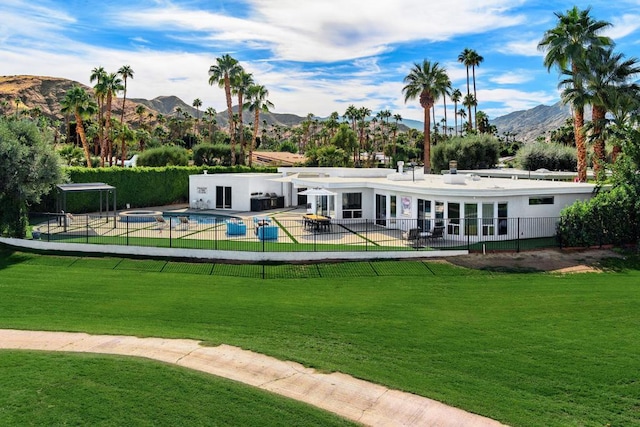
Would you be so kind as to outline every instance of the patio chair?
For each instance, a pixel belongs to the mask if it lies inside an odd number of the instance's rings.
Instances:
[[[176,230],[187,230],[190,228],[191,224],[188,217],[184,216],[179,216],[177,218],[179,222],[180,223],[176,225]]]
[[[156,228],[159,230],[161,230],[168,227],[168,224],[165,219],[161,216],[157,216],[155,217],[156,223]]]
[[[279,227],[274,225],[264,225],[257,228],[257,236],[260,241],[269,240],[277,240]]]
[[[429,239],[444,239],[444,227],[434,227],[433,231],[426,237]]]
[[[413,228],[403,233],[403,238],[409,242],[415,247],[419,247],[424,237],[423,233],[422,232],[419,228]]]

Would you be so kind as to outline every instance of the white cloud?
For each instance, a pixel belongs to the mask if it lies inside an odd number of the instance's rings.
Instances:
[[[482,0],[471,2],[463,0],[439,1],[426,4],[420,0],[397,0],[391,9],[385,2],[365,2],[361,0],[330,0],[308,3],[302,8],[297,0],[251,0],[247,18],[237,18],[215,13],[172,6],[135,11],[124,11],[113,19],[113,25],[143,26],[156,29],[167,28],[189,32],[197,31],[208,33],[207,40],[235,45],[252,42],[271,49],[276,58],[284,60],[331,62],[373,56],[388,51],[393,44],[420,40],[446,40],[456,35],[475,33],[517,25],[523,21],[523,16],[512,16],[507,13],[517,2],[505,0]]]
[[[518,69],[505,72],[499,75],[493,77],[488,80],[494,83],[504,85],[510,85],[519,84],[531,81],[535,78],[531,70],[522,69]]]
[[[611,38],[615,41],[616,40],[621,39],[637,31],[640,27],[640,15],[634,14],[625,14],[621,16],[616,17],[611,20],[613,27],[607,30],[604,34]]]

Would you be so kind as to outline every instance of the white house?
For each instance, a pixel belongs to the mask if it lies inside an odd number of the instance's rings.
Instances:
[[[424,175],[421,169],[410,170],[343,168],[322,168],[288,167],[279,169],[279,174],[227,174],[190,176],[190,199],[196,204],[201,199],[207,201],[206,207],[239,211],[251,211],[251,197],[257,193],[273,193],[284,198],[284,206],[305,205],[309,212],[325,215],[335,220],[371,219],[379,226],[404,230],[415,228],[428,231],[441,226],[446,227],[445,233],[449,235],[489,238],[517,234],[520,238],[554,236],[556,219],[562,209],[578,200],[586,200],[593,196],[594,184],[559,181],[495,178],[486,178],[473,174]],[[301,197],[297,194],[310,189],[325,190],[310,197]],[[536,226],[527,226],[527,221],[536,219]],[[541,218],[550,218],[544,223]]]

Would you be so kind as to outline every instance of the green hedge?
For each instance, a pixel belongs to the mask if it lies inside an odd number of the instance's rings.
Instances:
[[[126,168],[115,167],[107,168],[98,168],[70,167],[65,169],[71,183],[83,183],[100,182],[115,186],[117,195],[117,209],[124,209],[128,203],[133,208],[166,205],[187,202],[189,191],[189,175],[202,174],[205,169],[210,174],[222,173],[275,172],[276,168],[255,168],[251,169],[245,166],[225,167],[221,166],[207,167],[190,166],[186,167],[174,166],[166,167],[148,167]],[[84,193],[67,193],[67,212],[75,213],[94,212],[99,210],[100,204],[100,197],[98,193],[92,192]],[[32,207],[31,212],[56,212],[55,190],[39,205]],[[103,210],[106,202],[103,198]]]
[[[519,150],[516,155],[516,161],[520,168],[524,170],[534,171],[540,169],[546,169],[554,171],[577,171],[577,160],[575,148],[553,143],[535,143],[526,145]]]
[[[433,173],[439,173],[443,170],[449,170],[449,161],[453,160],[457,160],[457,168],[461,170],[484,169],[493,167],[498,163],[499,143],[497,138],[487,135],[473,135],[462,137],[455,137],[450,140],[439,143],[431,148],[431,165]]]

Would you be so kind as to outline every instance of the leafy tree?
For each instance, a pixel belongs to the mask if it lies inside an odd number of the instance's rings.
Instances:
[[[60,159],[48,142],[50,135],[44,135],[40,129],[33,123],[26,121],[9,121],[5,119],[0,119],[0,234],[5,234],[11,237],[24,238],[26,233],[28,206],[39,202],[42,196],[50,192],[54,185],[63,182],[63,175]]]

